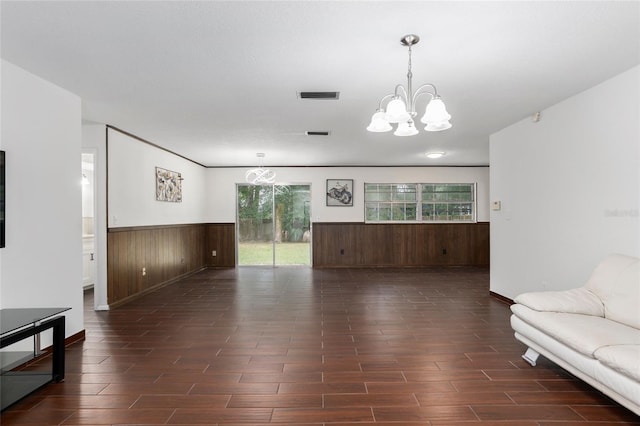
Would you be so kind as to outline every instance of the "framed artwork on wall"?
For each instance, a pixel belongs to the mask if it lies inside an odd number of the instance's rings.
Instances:
[[[182,178],[180,173],[168,170],[156,166],[156,201],[178,202],[182,202]]]
[[[326,192],[326,206],[353,206],[353,179],[327,179]]]

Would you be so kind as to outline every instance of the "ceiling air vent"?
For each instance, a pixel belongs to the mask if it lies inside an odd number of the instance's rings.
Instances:
[[[328,131],[306,131],[306,135],[311,136],[327,136],[331,133]]]
[[[299,99],[324,99],[335,100],[339,99],[339,92],[298,92]]]

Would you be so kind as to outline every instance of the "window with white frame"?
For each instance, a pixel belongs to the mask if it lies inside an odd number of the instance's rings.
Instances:
[[[476,185],[472,183],[381,183],[365,183],[365,221],[369,223],[382,222],[476,222]]]
[[[418,217],[418,184],[371,184],[365,183],[365,221],[370,222],[399,221],[416,221]]]

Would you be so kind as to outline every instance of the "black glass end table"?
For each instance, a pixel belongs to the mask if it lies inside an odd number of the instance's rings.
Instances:
[[[33,337],[35,343],[33,353],[21,351],[20,352],[2,351],[0,359],[0,401],[2,410],[37,389],[52,381],[59,382],[64,379],[65,363],[65,316],[60,314],[72,308],[28,308],[0,309],[0,349]],[[40,333],[51,328],[53,332],[51,372],[17,370],[15,367],[24,364],[39,355],[39,337]]]

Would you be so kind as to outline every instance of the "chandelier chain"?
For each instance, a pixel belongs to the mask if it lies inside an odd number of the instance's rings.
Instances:
[[[413,45],[409,44],[408,49],[408,58],[407,89],[407,109],[409,113],[412,117],[415,116],[413,101],[412,80],[412,46]]]

